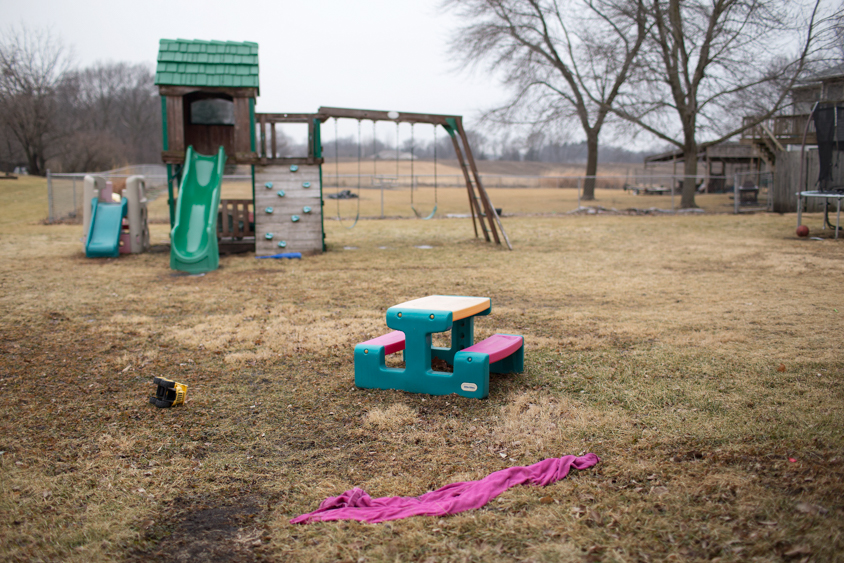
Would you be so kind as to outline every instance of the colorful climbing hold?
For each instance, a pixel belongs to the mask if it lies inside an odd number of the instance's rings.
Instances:
[[[309,182],[303,182],[302,187],[305,188],[309,188],[311,187],[311,183]]]
[[[277,193],[278,197],[285,197],[285,193],[284,190],[279,190]]]
[[[273,182],[266,182],[264,185],[266,189],[272,189],[273,185]]]
[[[279,241],[278,243],[278,247],[283,248],[285,248],[287,245],[286,241]]]
[[[274,233],[266,233],[265,235],[265,239],[270,240],[272,240],[274,235],[272,234]]]
[[[298,215],[293,215],[291,218],[292,222],[298,222],[300,218]]]
[[[290,171],[293,172],[297,172],[298,170],[298,165],[294,165],[296,164],[290,166]]]
[[[266,213],[268,214],[272,214],[274,210],[273,207],[267,207],[265,210]]]
[[[310,213],[311,211],[311,207],[307,206],[303,207],[303,212],[306,213]]]

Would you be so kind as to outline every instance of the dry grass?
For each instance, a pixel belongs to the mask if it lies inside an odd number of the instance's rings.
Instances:
[[[433,561],[836,561],[844,550],[844,432],[841,279],[844,272],[844,242],[796,240],[793,216],[541,216],[504,219],[516,251],[509,253],[474,239],[468,219],[362,221],[353,231],[327,220],[329,253],[301,261],[257,261],[250,255],[222,257],[220,270],[198,278],[170,273],[167,253],[85,260],[78,225],[40,225],[45,213],[43,183],[0,184],[0,495],[0,560],[194,560]],[[488,401],[354,389],[352,345],[385,331],[384,312],[391,303],[435,293],[491,296],[494,312],[476,323],[479,338],[499,331],[526,335],[526,373],[492,378]],[[291,527],[288,518],[316,508],[321,499],[357,485],[375,495],[416,495],[453,481],[478,478],[503,467],[588,451],[598,453],[603,462],[544,489],[521,487],[507,492],[483,509],[443,518],[415,518],[376,526],[341,522]],[[163,375],[189,384],[188,404],[160,411],[146,403],[153,377]],[[167,225],[152,225],[154,243],[167,241]]]

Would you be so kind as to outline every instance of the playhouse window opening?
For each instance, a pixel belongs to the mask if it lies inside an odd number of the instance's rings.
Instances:
[[[266,126],[265,136],[267,147],[267,154],[274,158],[283,157],[308,157],[309,127],[307,123],[271,123]],[[274,127],[276,138],[275,150],[275,154],[272,156],[272,133]],[[260,143],[260,128],[258,134],[258,143]]]
[[[229,100],[218,98],[199,99],[190,103],[190,123],[196,125],[235,125],[234,107],[234,103]]]

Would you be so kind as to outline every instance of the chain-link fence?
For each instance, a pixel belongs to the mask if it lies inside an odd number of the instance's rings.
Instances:
[[[594,200],[586,200],[583,191],[586,178],[582,176],[542,176],[481,174],[481,181],[496,208],[500,208],[505,215],[621,212],[632,213],[671,213],[681,211],[682,175],[641,174],[601,175],[595,178]],[[435,216],[463,216],[470,213],[463,175],[452,174],[333,174],[325,167],[323,173],[323,193],[326,219],[364,217],[405,217],[426,216],[436,209]],[[734,177],[712,176],[695,178],[696,189],[695,204],[707,212],[736,213],[769,208],[772,178],[770,173],[741,173]],[[82,215],[82,194],[84,174],[48,174],[49,222],[80,222]],[[144,165],[123,168],[98,174],[113,182],[118,192],[127,177],[138,173],[145,176],[150,222],[168,222],[166,167],[159,165]],[[222,198],[227,199],[252,199],[251,177],[247,175],[228,175],[223,177]]]
[[[742,171],[735,174],[732,197],[734,214],[738,214],[743,212],[762,211],[771,211],[773,206],[773,172]]]
[[[89,174],[100,176],[113,183],[116,191],[120,192],[127,178],[134,175],[143,175],[146,183],[146,198],[151,202],[167,191],[167,176],[166,167],[162,165],[134,165],[103,172],[54,174],[47,170],[48,208],[48,222],[58,222],[81,223],[82,219],[83,199],[83,185],[84,177]]]
[[[166,167],[162,165],[134,165],[104,172],[60,174],[47,173],[48,201],[48,222],[82,223],[83,191],[84,177],[89,174],[100,176],[113,183],[115,192],[119,194],[128,177],[135,175],[144,175],[146,189],[145,193],[148,203],[148,218],[151,223],[169,223],[169,207],[167,201],[167,174]],[[250,175],[224,175],[222,187],[222,198],[233,199],[252,199],[252,181]],[[176,188],[174,196],[179,192]]]
[[[631,175],[603,175],[596,177],[594,199],[586,201],[584,193],[585,176],[527,176],[481,174],[481,181],[495,207],[502,209],[503,214],[540,214],[626,212],[630,214],[680,212],[683,176],[659,174]],[[436,216],[463,216],[470,212],[463,175],[404,174],[333,174],[323,171],[323,184],[326,218],[352,219],[359,213],[361,217],[402,217],[427,216],[436,208]],[[727,213],[732,212],[732,179],[724,176],[709,176],[709,191],[702,176],[694,179],[697,190],[694,202],[706,211]]]

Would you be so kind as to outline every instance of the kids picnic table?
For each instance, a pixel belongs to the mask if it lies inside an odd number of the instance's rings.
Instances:
[[[498,334],[474,344],[474,318],[491,313],[491,299],[484,297],[434,295],[409,301],[388,308],[385,321],[392,332],[355,346],[355,385],[364,388],[393,389],[436,395],[455,394],[475,398],[488,397],[489,373],[523,372],[524,345],[522,336]],[[432,334],[451,330],[451,347],[441,348],[432,346]],[[385,356],[404,350],[405,368],[390,368],[385,365]],[[453,373],[434,371],[431,364],[432,358],[438,358],[453,366]]]

